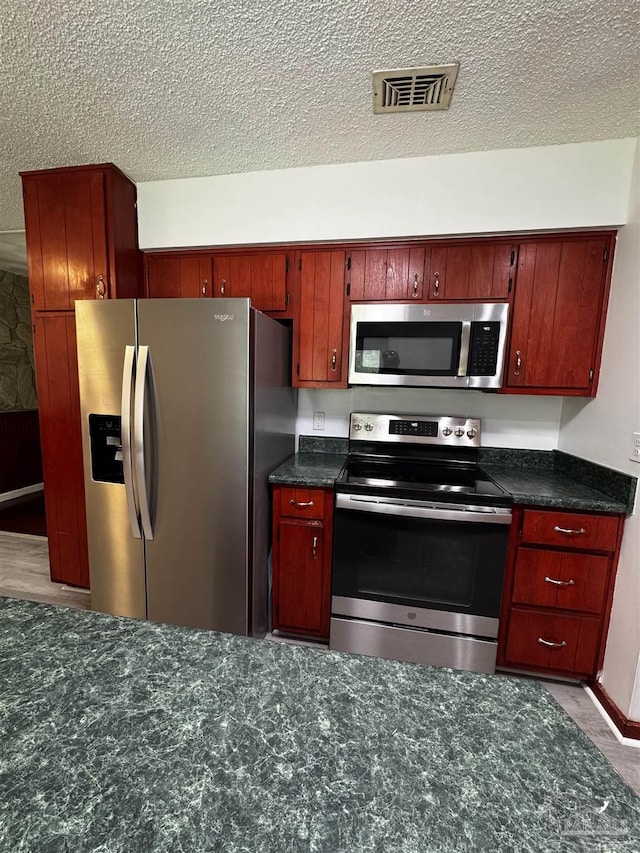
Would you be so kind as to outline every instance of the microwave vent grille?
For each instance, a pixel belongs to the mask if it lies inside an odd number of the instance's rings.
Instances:
[[[411,111],[448,110],[459,67],[459,62],[443,65],[438,65],[373,72],[373,109],[375,114],[393,113]]]

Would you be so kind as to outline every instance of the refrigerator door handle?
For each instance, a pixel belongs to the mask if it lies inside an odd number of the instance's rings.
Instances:
[[[133,380],[135,364],[135,346],[125,346],[122,382],[121,413],[121,438],[124,482],[128,517],[132,534],[137,540],[142,538],[134,487],[131,441],[131,427]]]
[[[147,487],[145,458],[144,423],[146,389],[150,363],[149,346],[139,346],[138,368],[136,375],[134,405],[134,461],[141,522],[145,538],[150,541],[154,538]]]

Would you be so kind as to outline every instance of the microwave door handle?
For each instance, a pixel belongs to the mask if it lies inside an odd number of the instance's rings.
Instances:
[[[458,372],[458,376],[463,377],[467,375],[468,364],[470,344],[471,328],[471,321],[463,321],[462,325],[460,354]]]

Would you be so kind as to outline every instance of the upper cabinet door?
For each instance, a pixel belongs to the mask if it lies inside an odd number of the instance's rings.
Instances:
[[[359,250],[351,252],[347,262],[346,278],[347,286],[347,293],[351,302],[422,299],[425,262],[425,248],[409,248]]]
[[[517,282],[512,319],[510,355],[506,378],[507,388],[538,389],[542,392],[589,394],[594,392],[602,318],[610,247],[610,239],[606,238],[588,238],[555,242],[525,243],[520,246]]]
[[[344,282],[345,252],[301,252],[299,265],[300,282],[299,317],[295,325],[293,386],[308,384],[320,386],[327,384],[346,387],[346,353],[343,347]]]
[[[147,287],[147,295],[152,298],[189,298],[212,297],[212,260],[210,255],[184,254],[185,255],[162,256],[148,255],[146,259]]]
[[[287,277],[288,263],[286,252],[265,252],[263,253],[218,255],[214,256],[214,288],[213,295],[219,297],[251,297],[253,307],[262,311],[273,312],[286,311],[288,303]]]
[[[434,246],[431,250],[429,269],[427,273],[428,286],[427,299],[433,301],[473,300],[475,301],[507,299],[512,287],[518,246],[510,244],[478,243],[469,243],[458,246]]]
[[[75,299],[135,298],[142,295],[142,268],[137,238],[136,186],[111,163],[92,166],[70,167],[22,173],[29,275],[32,303],[35,311],[73,311]]]
[[[26,235],[28,250],[29,277],[34,310],[72,310],[75,299],[106,298],[110,297],[105,206],[105,180],[102,171],[72,171],[47,173],[23,177]]]

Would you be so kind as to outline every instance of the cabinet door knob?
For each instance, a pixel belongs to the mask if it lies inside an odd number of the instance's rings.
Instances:
[[[520,375],[522,363],[521,352],[520,350],[516,350],[516,364],[514,370],[514,375],[518,376]]]
[[[294,499],[290,499],[289,504],[297,508],[306,508],[314,506],[314,501],[302,502],[295,501]]]
[[[586,533],[586,529],[584,528],[575,529],[563,528],[558,526],[554,526],[554,531],[566,535],[574,536],[575,535],[582,535]]]
[[[207,290],[208,280],[206,279],[203,280],[202,289],[202,294],[205,295],[206,295]]]
[[[104,280],[102,275],[99,275],[96,284],[96,298],[100,299],[104,299],[105,293],[105,287]]]
[[[548,647],[559,648],[565,647],[568,643],[566,641],[556,642],[546,640],[539,636],[537,642]]]
[[[318,555],[317,552],[318,537],[317,536],[313,536],[312,543],[312,557],[315,561],[316,560]]]
[[[572,579],[566,581],[555,579],[545,576],[544,581],[550,584],[561,586],[571,586],[575,584],[575,581]]]
[[[439,296],[440,288],[440,277],[439,272],[434,272],[434,296],[437,297]]]
[[[418,273],[415,273],[414,277],[413,288],[413,298],[417,298],[418,294]]]
[[[332,351],[331,366],[333,371],[335,371],[337,366],[337,349],[333,349]]]
[[[222,279],[221,285],[220,288],[220,294],[223,295],[225,294],[226,279]]]

